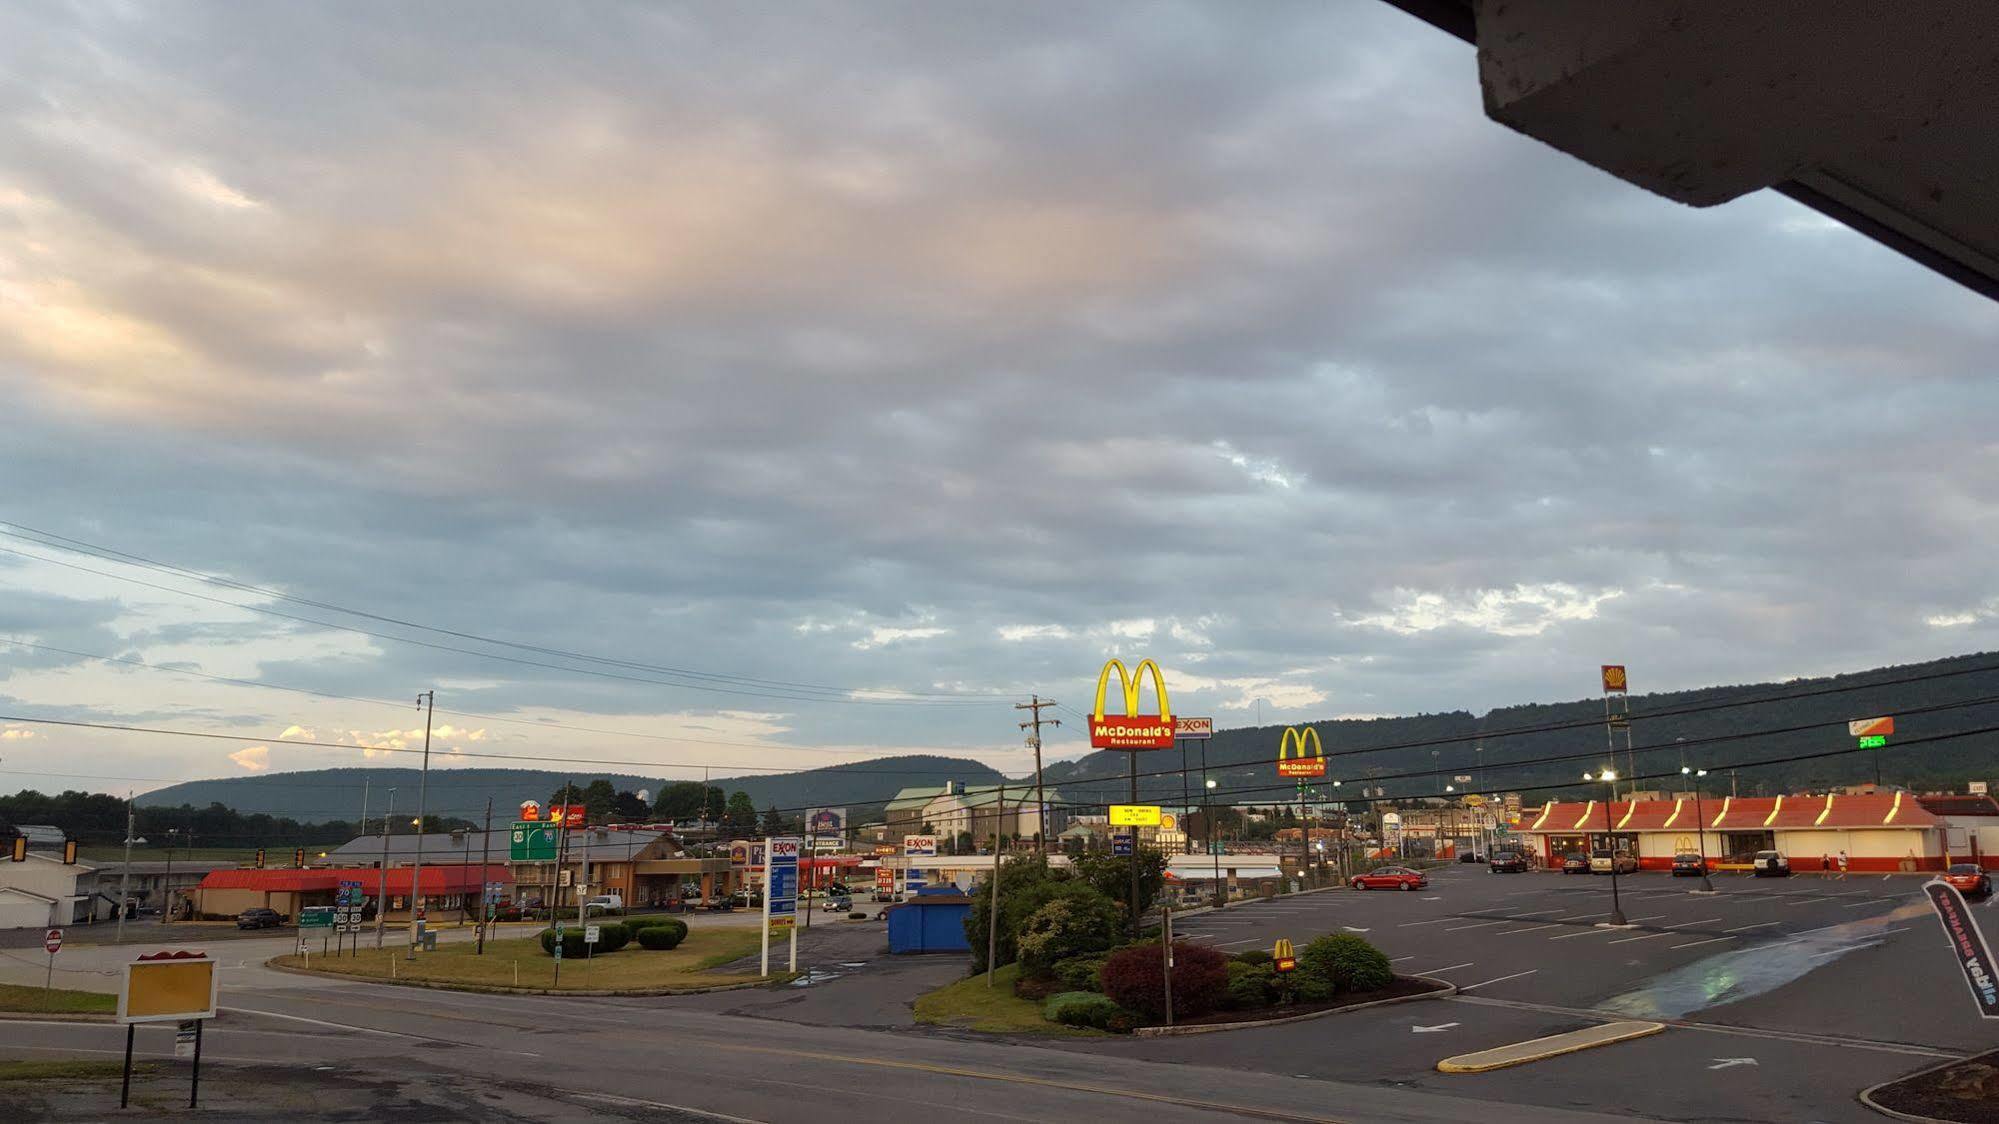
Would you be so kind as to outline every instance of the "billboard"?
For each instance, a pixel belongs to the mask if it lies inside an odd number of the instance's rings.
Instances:
[[[1280,777],[1293,778],[1323,777],[1326,772],[1322,745],[1316,727],[1307,726],[1302,728],[1292,727],[1285,730],[1281,736],[1277,769]],[[1308,738],[1311,744],[1311,754],[1306,752]]]
[[[1111,658],[1100,671],[1093,711],[1089,718],[1090,740],[1093,748],[1131,751],[1169,749],[1174,747],[1175,725],[1161,671],[1154,660],[1144,659],[1129,674],[1120,660]],[[1109,676],[1114,669],[1118,676],[1124,711],[1122,716],[1107,716],[1105,710]],[[1153,682],[1157,705],[1156,713],[1140,712],[1140,694],[1144,678],[1149,670]]]
[[[806,811],[806,832],[811,835],[844,835],[847,821],[847,808],[813,808]]]
[[[219,985],[218,965],[203,954],[178,951],[146,955],[124,965],[117,1007],[117,1023],[128,1024],[213,1018],[216,1014]]]
[[[546,818],[547,822],[573,827],[582,827],[585,823],[586,807],[581,804],[553,804],[548,807]]]
[[[794,923],[797,909],[801,840],[794,838],[772,838],[767,841],[769,860],[766,871],[765,902],[764,910],[766,922],[770,928],[788,928]]]
[[[765,843],[761,840],[735,840],[730,843],[730,861],[733,868],[761,867],[765,861]]]
[[[1175,716],[1174,721],[1174,735],[1176,739],[1208,739],[1213,737],[1213,717],[1193,717]]]
[[[1133,805],[1110,805],[1108,811],[1111,826],[1160,826],[1162,814],[1161,806]]]
[[[1891,716],[1885,716],[1848,721],[1849,735],[1857,738],[1892,735],[1895,731],[1895,719]]]

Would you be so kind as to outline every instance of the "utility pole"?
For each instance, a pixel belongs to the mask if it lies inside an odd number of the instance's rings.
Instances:
[[[391,786],[388,797],[388,808],[385,814],[382,830],[382,852],[379,873],[379,883],[377,904],[376,949],[381,950],[384,944],[386,914],[388,910],[387,883],[387,874],[389,863],[389,840],[391,825],[393,820],[395,788]]]
[[[119,899],[117,905],[117,925],[114,942],[121,943],[128,902],[131,856],[131,852],[135,830],[132,795],[128,790],[127,809],[127,824],[124,841],[124,865],[121,874]]]
[[[992,988],[996,957],[997,920],[1000,907],[1000,886],[1002,859],[1001,849],[995,844],[989,916],[988,949],[988,970],[986,974],[986,987]],[[997,822],[1003,828],[1003,815],[1005,795],[1005,786],[1003,782],[998,787],[999,806],[1001,815]]]
[[[1186,739],[1175,738],[1182,755],[1182,775],[1183,801],[1180,811],[1180,817],[1183,821],[1188,816],[1191,803],[1189,789],[1189,760]],[[1183,840],[1183,854],[1191,854],[1191,832],[1183,829],[1181,833]]]
[[[1027,744],[1034,750],[1035,765],[1037,812],[1037,835],[1040,844],[1039,849],[1044,856],[1047,852],[1048,832],[1042,764],[1042,750],[1041,727],[1045,724],[1059,727],[1062,723],[1057,719],[1042,719],[1040,712],[1043,708],[1057,706],[1055,700],[1042,700],[1036,695],[1031,695],[1031,702],[1027,704],[1015,704],[1015,710],[1030,710],[1033,716],[1031,721],[1019,723],[1020,728],[1032,730]]]
[[[163,892],[162,924],[169,923],[173,920],[173,903],[172,870],[175,840],[179,829],[169,828],[167,834],[169,845]]]
[[[422,853],[427,812],[427,773],[431,734],[431,718],[434,711],[434,689],[417,695],[417,704],[426,708],[426,726],[419,789],[419,803],[411,891],[410,946],[407,955],[408,960],[414,961],[425,917],[421,893]]]
[[[491,897],[486,883],[490,845],[492,806],[492,798],[489,794],[486,806],[484,829],[482,836],[482,858],[480,867],[479,890],[481,905],[481,920],[478,931],[475,955],[482,955],[487,930],[491,922]]]

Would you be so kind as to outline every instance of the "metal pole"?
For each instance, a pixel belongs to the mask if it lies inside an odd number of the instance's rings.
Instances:
[[[1704,890],[1712,893],[1713,887],[1708,872],[1705,853],[1705,832],[1706,822],[1703,814],[1701,789],[1697,779],[1695,785],[1698,847],[1700,856],[1702,885]]]
[[[475,955],[483,955],[483,947],[491,920],[491,897],[487,884],[492,808],[492,799],[490,794],[486,806],[484,830],[482,837],[482,857],[479,880],[479,890],[481,906],[480,913],[481,920],[478,931]]]
[[[1141,932],[1139,893],[1139,848],[1138,829],[1134,826],[1131,830],[1131,852],[1128,858],[1130,870],[1130,889],[1129,912],[1132,936],[1135,941]],[[1138,793],[1136,767],[1136,749],[1128,752],[1129,768],[1129,802],[1135,806],[1138,802]]]
[[[997,921],[1000,907],[1000,887],[1002,856],[998,848],[995,848],[989,911],[988,955],[988,970],[986,974],[986,985],[992,988],[996,957]],[[1000,808],[1004,808],[1004,783],[999,786]]]
[[[1182,754],[1182,777],[1183,799],[1180,815],[1183,819],[1192,803],[1189,793],[1189,760],[1186,739],[1175,739]],[[1183,830],[1183,854],[1191,854],[1191,833]]]
[[[128,1024],[124,1056],[124,1066],[120,1105],[121,1110],[128,1107],[131,1078],[133,1049],[136,1024]]]
[[[385,920],[388,908],[387,885],[387,873],[389,862],[389,846],[390,826],[393,820],[395,788],[391,786],[388,797],[388,809],[385,815],[382,832],[382,853],[379,874],[379,882],[377,906],[376,945],[378,951],[384,946]]]
[[[565,857],[568,816],[568,806],[571,796],[572,781],[565,780],[561,810],[558,816],[558,843],[555,866],[555,885],[551,888],[554,897],[549,907],[550,928],[556,932],[555,945],[558,951],[563,943],[560,929],[560,923],[557,911],[560,891],[560,876]],[[554,960],[551,989],[559,989],[559,974],[562,961],[559,955]]]
[[[811,887],[817,873],[816,866],[816,835],[808,818],[807,828],[808,828],[806,853],[801,856],[800,873],[808,888]],[[810,928],[812,911],[811,900],[808,896],[805,912],[805,926]],[[810,861],[810,866],[806,865]]]
[[[1605,803],[1606,846],[1610,853],[1613,899],[1613,910],[1610,920],[1610,924],[1619,926],[1626,925],[1627,921],[1622,913],[1619,893],[1617,852],[1612,832],[1611,807],[1615,794],[1615,783],[1614,778],[1606,784],[1610,797]]]
[[[1306,819],[1306,786],[1302,780],[1298,784],[1298,790],[1300,812],[1301,848],[1300,873],[1300,889],[1305,888],[1309,858],[1309,830]]]
[[[117,924],[114,943],[122,943],[124,923],[129,901],[129,885],[131,858],[131,851],[135,829],[132,796],[128,791],[127,808],[127,826],[124,842],[124,866],[121,874],[119,898],[117,905]]]
[[[431,717],[434,712],[434,689],[418,695],[418,704],[426,704],[426,728],[420,776],[418,817],[411,889],[410,944],[406,958],[412,961],[416,958],[420,924],[425,918],[421,892],[422,852],[427,812],[427,774],[431,732]]]
[[[1162,901],[1162,930],[1163,984],[1165,1024],[1170,1027],[1173,1021],[1172,994],[1172,979],[1173,959],[1171,910],[1170,903]]]
[[[194,1021],[196,1026],[189,1106],[190,1110],[196,1107],[198,1096],[199,1077],[203,1036],[203,1025],[206,1019],[198,1019]]]
[[[169,843],[166,870],[164,878],[163,893],[162,924],[171,923],[173,911],[173,891],[171,878],[175,838],[179,829],[170,828],[167,832]]]
[[[1204,738],[1201,742],[1201,762],[1207,842],[1213,861],[1213,877],[1216,908],[1222,907],[1226,903],[1225,889],[1221,881],[1219,830],[1214,811],[1212,791],[1208,777],[1205,749],[1207,743]]]

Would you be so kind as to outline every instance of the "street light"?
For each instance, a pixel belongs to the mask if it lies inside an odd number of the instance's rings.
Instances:
[[[1708,775],[1708,769],[1696,769],[1683,765],[1680,771],[1684,777],[1689,777],[1693,779],[1696,801],[1697,835],[1701,869],[1702,892],[1715,892],[1709,877],[1705,851],[1704,833],[1706,823],[1702,809],[1701,789],[1699,779]]]
[[[1204,779],[1208,844],[1213,864],[1213,878],[1216,907],[1221,909],[1226,903],[1226,890],[1221,880],[1219,859],[1221,851],[1218,841],[1218,826],[1213,807],[1212,799],[1217,783],[1213,778]],[[1205,754],[1205,740],[1202,747]]]
[[[1582,778],[1585,782],[1600,782],[1607,786],[1608,798],[1605,802],[1605,842],[1611,868],[1613,903],[1609,924],[1613,926],[1624,926],[1628,923],[1621,910],[1621,901],[1618,882],[1617,855],[1614,838],[1612,834],[1611,805],[1614,801],[1617,776],[1614,770],[1607,768],[1593,776],[1586,772]]]

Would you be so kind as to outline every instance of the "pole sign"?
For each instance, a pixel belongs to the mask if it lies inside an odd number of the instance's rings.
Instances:
[[[559,825],[524,820],[513,823],[510,832],[510,862],[554,862],[557,856]]]
[[[1212,717],[1195,717],[1175,716],[1174,721],[1174,738],[1181,739],[1201,740],[1213,738],[1214,730]]]
[[[1157,827],[1161,825],[1162,811],[1161,806],[1137,805],[1118,805],[1114,804],[1109,806],[1109,823],[1113,826],[1122,826],[1129,827],[1142,826]]]
[[[601,931],[600,925],[595,924],[589,924],[585,926],[584,941],[585,945],[593,945],[599,942]]]
[[[1625,665],[1600,665],[1601,671],[1602,689],[1605,694],[1622,694],[1628,691],[1628,683]]]
[[[1326,772],[1322,743],[1315,727],[1307,726],[1302,728],[1292,727],[1285,730],[1281,736],[1277,769],[1280,777],[1293,778],[1323,777]],[[1311,752],[1307,753],[1306,744],[1309,739]]]
[[[1895,719],[1891,716],[1887,716],[1848,721],[1849,735],[1858,738],[1892,735],[1895,731]]]
[[[937,837],[929,835],[906,835],[903,841],[903,853],[906,859],[935,857],[939,851]],[[926,878],[921,870],[905,862],[904,886],[907,895],[913,896],[926,885]]]
[[[1162,674],[1156,661],[1143,659],[1130,674],[1119,659],[1111,659],[1101,669],[1092,713],[1088,719],[1092,748],[1129,751],[1173,749],[1176,728]],[[1113,670],[1117,671],[1124,708],[1123,716],[1106,717],[1105,707],[1109,676]],[[1150,671],[1158,708],[1155,713],[1141,713],[1139,699],[1144,677]]]
[[[895,872],[892,867],[881,866],[876,869],[875,876],[876,891],[883,893],[893,893],[895,884]]]
[[[1937,913],[1952,951],[1958,960],[1972,996],[1982,1018],[1999,1020],[1999,982],[1990,950],[1981,931],[1958,890],[1941,880],[1925,883],[1924,889]]]
[[[336,907],[317,906],[302,908],[298,915],[297,925],[301,930],[311,928],[331,928],[335,923]]]
[[[45,935],[45,949],[49,955],[53,955],[58,952],[62,946],[64,935],[63,928],[49,928]]]
[[[769,840],[767,854],[765,899],[767,924],[774,929],[788,928],[795,923],[796,917],[801,843],[796,837]]]
[[[806,812],[806,825],[808,834],[816,836],[843,836],[846,829],[847,817],[847,808],[813,808]]]
[[[1134,847],[1134,836],[1129,833],[1119,833],[1112,836],[1112,855],[1119,857],[1132,855]]]

